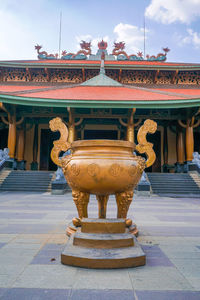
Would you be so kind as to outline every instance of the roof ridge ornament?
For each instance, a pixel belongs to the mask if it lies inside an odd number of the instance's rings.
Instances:
[[[108,55],[107,50],[106,50],[108,45],[107,42],[106,42],[102,39],[98,44],[98,50],[96,55],[92,55],[91,52],[91,42],[81,41],[80,46],[81,50],[80,50],[76,53],[67,53],[67,51],[66,50],[62,51],[62,55],[61,59],[64,60],[86,60],[90,55],[89,59],[92,60],[99,60],[103,53],[104,55],[104,59],[115,60],[115,58],[120,61],[145,61],[143,60],[155,62],[158,61],[166,61],[167,57],[167,53],[171,50],[167,47],[161,49],[165,52],[163,53],[158,53],[156,56],[147,54],[145,59],[143,56],[143,54],[140,50],[137,54],[133,54],[129,55],[124,51],[125,47],[125,42],[114,42],[114,48],[111,55]],[[38,55],[38,59],[45,60],[43,59],[47,60],[52,59],[50,60],[58,59],[58,53],[54,54],[49,54],[45,51],[41,51],[39,50],[43,47],[42,46],[37,44],[35,48],[37,51]]]
[[[62,55],[61,59],[70,59],[83,60],[87,59],[87,55],[91,55],[91,41],[89,42],[85,42],[87,41],[82,40],[80,44],[81,50],[79,50],[76,54],[72,53],[67,53],[67,51],[66,50],[62,51]]]
[[[45,51],[42,51],[41,53],[40,49],[42,48],[42,45],[38,45],[38,43],[35,47],[35,51],[36,49],[38,54],[38,59],[58,59],[58,53],[54,54],[49,54]]]
[[[122,61],[128,60],[133,61],[141,61],[145,60],[144,56],[143,58],[143,53],[139,51],[137,54],[138,55],[134,54],[129,55],[124,51],[125,47],[125,42],[121,41],[123,42],[114,42],[114,48],[111,54],[117,57],[117,60]],[[166,47],[167,48],[163,48],[164,53],[158,53],[157,56],[153,55],[151,56],[148,54],[146,55],[146,60],[149,61],[165,61],[167,57],[166,56],[170,49]]]
[[[105,70],[104,66],[105,58],[105,54],[106,53],[102,52],[101,57],[101,63],[100,70],[100,74],[104,74],[105,76]]]
[[[106,50],[108,45],[107,42],[102,39],[103,40],[98,43],[98,48],[102,50]]]

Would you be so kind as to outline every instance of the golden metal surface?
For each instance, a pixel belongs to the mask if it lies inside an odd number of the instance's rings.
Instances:
[[[137,139],[139,143],[136,147],[136,150],[140,153],[146,153],[147,157],[146,166],[147,167],[151,166],[154,162],[156,158],[156,155],[153,149],[152,150],[153,144],[148,142],[147,143],[146,137],[147,133],[149,133],[154,134],[157,129],[157,123],[152,120],[147,119],[144,123],[140,128],[137,135]]]
[[[70,143],[67,142],[68,135],[68,131],[67,127],[59,117],[52,119],[49,123],[50,129],[53,131],[59,131],[60,133],[60,139],[56,141],[53,142],[54,146],[51,151],[51,158],[53,162],[59,166],[61,166],[61,160],[59,159],[59,155],[61,151],[67,151],[70,147]]]
[[[72,222],[75,227],[80,227],[81,225],[81,220],[80,219],[75,217],[75,218],[72,219]]]
[[[80,140],[69,143],[68,130],[66,126],[59,117],[50,121],[50,125],[51,131],[60,131],[60,139],[54,142],[54,146],[51,152],[51,158],[57,165],[62,166],[63,172],[68,183],[72,190],[72,196],[77,208],[78,214],[80,219],[88,217],[88,206],[90,194],[96,195],[98,201],[99,211],[99,218],[106,218],[106,208],[109,195],[115,194],[117,205],[117,218],[122,218],[126,219],[129,207],[133,198],[133,191],[140,179],[145,166],[150,166],[155,161],[155,154],[152,148],[154,146],[146,140],[147,133],[155,133],[157,125],[154,121],[146,120],[138,132],[138,144],[135,149],[141,153],[146,153],[148,158],[147,162],[141,157],[134,154],[135,145],[133,142],[133,132],[131,131],[130,141],[112,140]],[[58,153],[71,149],[71,154],[64,156],[61,160]],[[134,108],[131,113],[130,124],[133,125],[133,120]],[[69,120],[72,121],[72,115]]]
[[[126,225],[124,220],[122,219],[95,219],[83,218],[81,224],[81,232],[83,233],[102,234],[122,234],[126,232]]]
[[[132,224],[132,220],[130,219],[126,219],[125,221],[126,227],[130,227]]]

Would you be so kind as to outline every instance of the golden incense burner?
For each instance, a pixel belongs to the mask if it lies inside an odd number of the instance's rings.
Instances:
[[[146,140],[147,133],[154,133],[157,128],[157,124],[151,120],[146,120],[139,130],[137,137],[139,144],[135,146],[132,136],[132,130],[133,126],[127,129],[127,136],[131,137],[128,141],[116,140],[82,140],[72,141],[67,127],[58,116],[49,122],[51,131],[60,131],[60,139],[54,142],[54,146],[51,152],[51,158],[56,165],[61,166],[65,177],[72,190],[72,196],[77,208],[79,218],[74,218],[73,223],[77,228],[83,224],[88,216],[88,206],[90,194],[95,194],[98,201],[99,213],[99,218],[96,222],[92,221],[93,231],[97,230],[98,233],[99,220],[104,219],[107,223],[106,214],[107,201],[110,195],[115,195],[117,206],[117,220],[123,219],[126,226],[131,226],[132,220],[126,220],[129,207],[133,198],[133,192],[138,183],[145,168],[153,164],[156,157],[152,147],[154,146]],[[70,150],[72,153],[59,159],[60,152]],[[134,154],[134,150],[147,155],[147,161],[143,158]],[[66,264],[92,267],[90,264],[82,265],[78,262],[70,263],[67,259]],[[118,226],[111,224],[105,226]]]

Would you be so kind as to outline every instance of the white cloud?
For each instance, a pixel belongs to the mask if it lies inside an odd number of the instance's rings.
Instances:
[[[4,11],[0,11],[0,29],[1,27],[0,36],[0,45],[1,43],[0,52],[0,60],[8,59],[21,59],[36,58],[33,41],[34,36],[30,34],[31,29],[24,26],[23,22],[17,18],[12,13]],[[30,52],[33,56],[31,57]]]
[[[173,23],[177,21],[182,23],[186,23],[188,24],[200,16],[200,0],[151,0],[151,1],[150,5],[146,8],[145,13],[145,15],[149,18],[162,23],[165,24],[169,24]]]
[[[126,51],[130,54],[137,54],[138,51],[142,51],[143,49],[144,37],[144,29],[130,24],[129,24],[120,23],[115,26],[113,31],[116,37],[115,41],[121,42],[119,41],[121,41],[125,42],[126,46],[125,52]],[[92,54],[96,54],[96,53],[98,49],[98,44],[102,39],[108,43],[108,47],[107,49],[108,53],[112,53],[114,41],[108,36],[104,36],[94,37],[89,34],[84,35],[76,36],[75,39],[77,43],[76,45],[76,49],[79,50],[80,49],[80,45],[81,40],[91,41]],[[148,34],[149,30],[146,30],[146,34]]]
[[[117,39],[116,39],[118,42],[123,41],[126,43],[126,48],[127,52],[131,51],[135,52],[132,54],[135,54],[143,49],[144,37],[144,28],[140,28],[136,26],[129,24],[120,23],[114,27],[114,32],[117,36]],[[146,28],[146,33],[147,35],[148,31]]]
[[[187,30],[187,35],[185,37],[181,36],[178,36],[179,44],[180,45],[182,46],[188,44],[195,47],[196,49],[200,49],[200,33],[194,31],[190,28],[188,29]]]

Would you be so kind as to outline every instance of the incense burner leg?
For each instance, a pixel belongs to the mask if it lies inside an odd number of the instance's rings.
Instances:
[[[118,193],[115,195],[117,204],[117,218],[125,218],[126,220],[127,216],[128,210],[131,203],[133,199],[133,191],[124,191],[126,192]]]
[[[109,195],[96,195],[96,197],[98,201],[98,206],[99,218],[106,218],[107,200],[108,202]]]
[[[88,193],[83,192],[79,191],[72,191],[72,195],[74,202],[75,202],[79,217],[80,218],[87,218],[88,216],[88,208],[89,198],[90,194]]]

